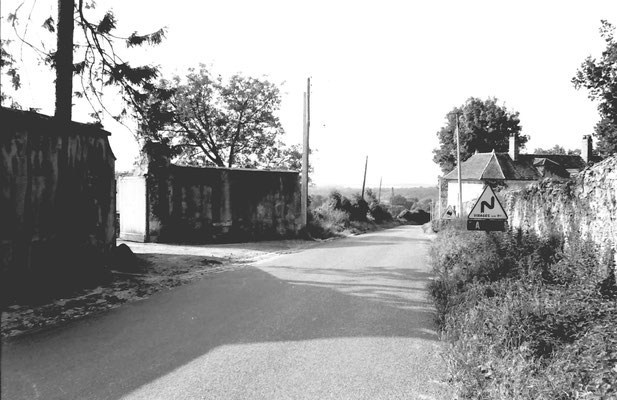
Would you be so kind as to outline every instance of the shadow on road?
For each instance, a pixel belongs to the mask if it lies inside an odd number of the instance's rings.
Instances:
[[[273,267],[247,267],[218,274],[214,280],[204,280],[155,295],[148,300],[128,304],[107,314],[73,323],[58,329],[6,341],[3,346],[2,365],[3,398],[84,398],[119,399],[139,388],[201,357],[220,346],[252,343],[302,341],[337,338],[362,337],[404,337],[433,341],[438,339],[433,329],[433,312],[422,291],[431,275],[423,270],[376,266],[352,270],[332,268],[304,268],[281,265]],[[406,238],[388,237],[384,242],[395,242]],[[361,239],[352,246],[364,246]],[[332,243],[331,248],[344,245]]]

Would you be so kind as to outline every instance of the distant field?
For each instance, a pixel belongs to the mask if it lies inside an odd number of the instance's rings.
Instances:
[[[420,200],[427,198],[437,198],[438,194],[438,189],[436,185],[431,187],[408,187],[394,188],[394,194],[403,196],[409,198],[416,198]],[[349,198],[350,197],[361,192],[361,188],[340,187],[334,186],[314,186],[309,188],[309,194],[313,196],[319,195],[324,196],[328,196],[333,190],[337,190],[343,195]],[[382,200],[391,198],[392,193],[392,188],[382,187],[381,194]],[[378,187],[369,187],[377,195],[379,189]]]

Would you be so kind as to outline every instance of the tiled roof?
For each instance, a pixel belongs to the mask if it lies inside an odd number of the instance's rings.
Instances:
[[[519,155],[517,161],[513,161],[507,153],[477,153],[462,163],[461,179],[466,180],[536,180],[548,175],[568,178],[572,171],[577,172],[584,168],[585,164],[582,158],[576,155],[560,155],[526,154]],[[449,180],[457,179],[458,172],[456,168],[443,178]]]
[[[531,158],[536,159],[545,159],[559,165],[565,169],[576,169],[580,170],[584,169],[586,165],[583,159],[578,155],[565,155],[543,154],[523,154],[519,155],[519,160],[523,160]]]

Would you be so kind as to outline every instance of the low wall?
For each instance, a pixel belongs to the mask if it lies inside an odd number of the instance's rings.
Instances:
[[[511,227],[534,231],[540,235],[555,233],[567,237],[573,234],[590,239],[599,246],[603,256],[609,248],[615,249],[617,242],[617,156],[613,156],[582,171],[573,181],[563,182],[545,180],[520,189],[503,191],[504,207],[509,217],[509,223]]]
[[[2,289],[8,291],[16,289],[48,290],[53,285],[64,285],[75,277],[72,273],[81,271],[87,274],[102,262],[102,256],[115,245],[115,182],[114,171],[115,159],[108,142],[109,133],[95,126],[76,123],[60,123],[53,118],[35,113],[1,108],[0,149],[0,254]],[[26,288],[17,283],[26,283]]]
[[[289,171],[254,170],[242,169],[181,167],[163,163],[156,165],[151,165],[146,176],[147,198],[147,240],[155,242],[202,242],[237,241],[296,236],[301,227],[300,180],[299,172]]]

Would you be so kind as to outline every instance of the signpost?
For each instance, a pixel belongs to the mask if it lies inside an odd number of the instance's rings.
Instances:
[[[451,219],[455,218],[456,214],[454,208],[450,205],[449,205],[443,215],[442,218],[447,219]]]
[[[467,230],[501,231],[505,231],[505,224],[508,218],[499,200],[490,186],[486,185],[482,193],[469,213],[467,223]]]

